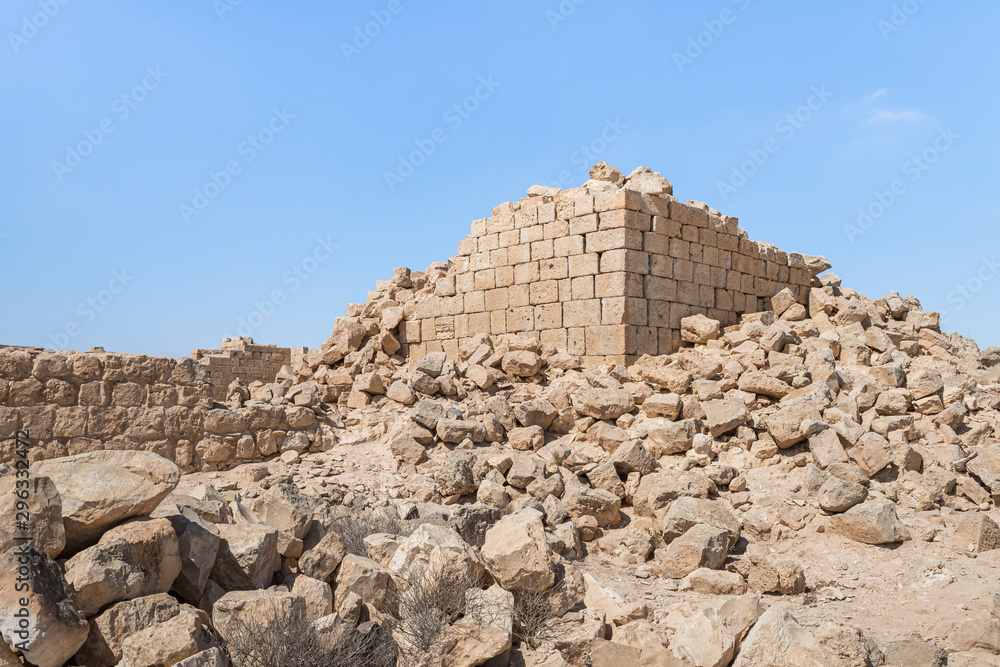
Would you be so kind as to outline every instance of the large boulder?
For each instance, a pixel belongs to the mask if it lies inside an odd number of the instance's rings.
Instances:
[[[682,535],[674,540],[667,546],[661,564],[663,574],[669,578],[680,579],[700,568],[719,569],[728,557],[730,534],[727,530],[705,523],[700,523],[694,525]]]
[[[613,493],[602,489],[592,489],[579,484],[571,484],[565,488],[564,493],[560,501],[570,517],[577,518],[585,516],[591,516],[595,517],[599,526],[603,527],[615,525],[621,520],[621,499]]]
[[[897,515],[895,503],[885,498],[875,498],[854,506],[845,512],[831,516],[831,524],[840,533],[846,537],[855,541],[875,545],[894,543],[911,539],[909,531]]]
[[[304,538],[311,525],[313,514],[308,502],[296,486],[289,484],[279,484],[270,487],[262,494],[246,504],[260,520],[269,524],[274,527],[299,539]]]
[[[63,575],[60,566],[42,551],[32,546],[24,545],[8,549],[0,558],[0,629],[2,639],[22,652],[32,665],[39,667],[60,667],[70,659],[84,643],[89,631],[89,626],[77,603],[76,597]],[[25,596],[19,570],[25,567],[29,568],[32,575],[31,594]],[[26,630],[20,623],[25,613],[32,626]],[[23,607],[19,604],[22,600],[28,603]]]
[[[55,559],[64,548],[66,540],[62,514],[62,502],[56,487],[52,480],[44,476],[34,475],[24,480],[12,474],[0,478],[0,552],[21,543],[16,537],[27,536],[31,544]],[[19,520],[19,515],[26,511],[31,520],[26,522]],[[27,501],[27,508],[19,508],[18,503]]]
[[[688,496],[683,496],[672,502],[661,520],[661,531],[664,541],[668,543],[681,536],[694,526],[700,523],[704,523],[725,530],[729,538],[729,548],[733,547],[740,536],[741,526],[739,519],[732,513],[725,502],[720,500],[705,500]]]
[[[348,624],[358,621],[358,610],[361,604],[370,604],[378,608],[389,593],[389,574],[387,570],[370,558],[348,554],[344,558],[337,573],[333,604],[335,610]]]
[[[118,538],[97,544],[80,552],[66,562],[66,580],[76,595],[82,612],[88,616],[93,616],[106,606],[113,603],[141,596],[147,584],[145,573],[134,557],[131,546],[127,540]]]
[[[220,543],[215,562],[210,577],[224,589],[232,591],[264,588],[269,585],[274,573],[280,565],[280,557],[277,550],[278,530],[266,524],[218,524]]]
[[[212,611],[212,622],[219,636],[224,640],[228,639],[237,628],[253,627],[259,625],[266,625],[269,620],[280,616],[292,623],[300,622],[304,623],[307,617],[307,609],[304,597],[286,591],[270,590],[254,590],[252,591],[235,591],[227,593],[213,604]]]
[[[117,603],[90,620],[91,629],[85,644],[79,651],[79,655],[86,659],[88,667],[112,667],[122,660],[122,642],[130,636],[161,622],[168,620],[180,613],[180,604],[169,594],[154,594]]]
[[[762,665],[822,665],[835,664],[814,635],[800,625],[792,615],[776,606],[772,606],[761,615],[743,642],[736,660],[732,663],[732,667],[758,667]]]
[[[482,576],[485,569],[474,551],[454,529],[433,524],[426,523],[421,525],[399,545],[388,564],[388,569],[393,576],[407,581],[427,571],[450,577],[457,581],[467,580],[478,581]]]
[[[169,619],[155,624],[126,638],[122,643],[122,664],[132,667],[157,667],[172,666],[203,651],[218,647],[218,642],[210,631],[207,615],[202,612],[185,611]]]
[[[551,562],[553,555],[548,544],[543,524],[537,513],[526,511],[504,517],[486,532],[485,542],[480,552],[486,568],[503,588],[510,591],[540,592],[549,588],[555,582]]]
[[[171,589],[183,599],[196,605],[203,593],[214,566],[221,542],[218,528],[213,524],[204,520],[193,511],[185,507],[177,507],[176,512],[165,517],[171,524],[177,536],[181,569]]]
[[[128,521],[106,532],[101,538],[98,545],[118,539],[124,539],[130,545],[133,558],[143,571],[144,584],[140,595],[150,595],[156,593],[164,593],[170,590],[181,569],[178,538],[171,522],[165,518],[142,518]]]
[[[723,399],[703,401],[701,405],[705,413],[705,421],[712,436],[717,437],[730,432],[747,421],[749,415],[746,404],[741,400],[733,398],[731,399]]]
[[[670,651],[678,658],[699,667],[726,667],[733,658],[737,640],[730,629],[714,608],[701,610],[685,620],[679,625],[670,642]]]
[[[72,456],[41,461],[33,465],[33,475],[49,477],[55,485],[62,501],[62,511],[67,547],[73,551],[93,542],[107,529],[129,518],[147,515],[176,487],[180,477],[180,470],[174,463],[152,452],[99,450]]]
[[[334,583],[334,574],[345,556],[346,552],[343,542],[339,535],[334,532],[329,532],[301,556],[298,563],[300,572],[312,578],[332,584]]]

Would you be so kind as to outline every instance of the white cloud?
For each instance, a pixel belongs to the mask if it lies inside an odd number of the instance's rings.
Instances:
[[[876,109],[868,120],[869,124],[874,124],[884,122],[913,122],[925,119],[923,114],[915,110],[893,111],[882,109]]]
[[[883,88],[871,93],[866,95],[864,101],[869,102],[879,98],[885,95],[887,91],[885,88]]]

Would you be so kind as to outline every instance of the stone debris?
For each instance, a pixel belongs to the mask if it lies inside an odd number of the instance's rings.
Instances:
[[[351,304],[320,349],[274,348],[239,339],[191,360],[0,347],[0,460],[11,465],[15,431],[27,428],[33,441],[27,555],[18,552],[15,468],[0,466],[0,595],[14,600],[18,558],[30,560],[37,582],[28,606],[36,625],[29,643],[17,644],[15,606],[2,605],[0,663],[47,665],[228,665],[227,644],[241,619],[281,618],[332,639],[392,639],[401,660],[420,654],[427,665],[765,665],[986,664],[1000,651],[1000,626],[976,600],[946,614],[926,640],[901,626],[872,632],[875,615],[850,614],[852,601],[933,587],[995,557],[1000,547],[1000,351],[942,331],[940,317],[894,291],[874,301],[845,286],[822,257],[788,253],[748,239],[735,220],[697,201],[678,202],[669,181],[644,167],[627,175],[600,162],[583,188],[560,190],[538,186],[474,224],[455,257],[418,272],[400,268],[361,304]],[[399,610],[413,603],[443,619],[426,646],[415,650]]]

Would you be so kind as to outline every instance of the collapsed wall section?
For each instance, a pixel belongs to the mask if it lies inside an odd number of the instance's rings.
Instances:
[[[280,348],[274,345],[255,344],[251,337],[235,337],[223,339],[220,349],[212,350],[196,349],[192,350],[192,358],[201,363],[206,367],[214,387],[214,399],[220,401],[225,401],[230,383],[238,379],[248,385],[254,381],[269,383],[275,382],[276,376],[283,366],[293,362],[293,350],[289,348]],[[304,348],[296,348],[295,352],[300,355]]]
[[[420,300],[402,324],[400,336],[410,359],[441,350],[456,358],[459,344],[475,335],[537,332],[542,343],[581,357],[585,364],[608,360],[626,364],[643,354],[669,354],[680,347],[680,319],[700,312],[727,325],[736,324],[741,314],[765,309],[767,299],[787,287],[804,304],[815,275],[831,267],[824,258],[787,253],[767,243],[751,241],[732,216],[724,216],[700,202],[675,200],[665,178],[655,194],[628,188],[637,170],[623,186],[592,180],[585,187],[567,191],[533,187],[534,196],[497,206],[491,217],[472,222],[471,234],[461,241],[451,271],[436,283],[436,296]]]

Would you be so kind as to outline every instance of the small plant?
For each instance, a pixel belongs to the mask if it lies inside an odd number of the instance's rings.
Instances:
[[[552,458],[554,462],[557,466],[562,466],[564,461],[565,461],[565,457],[559,452],[554,451],[552,454]]]

